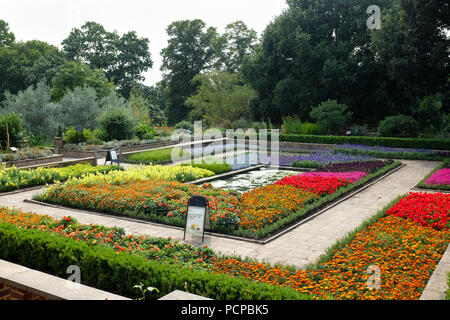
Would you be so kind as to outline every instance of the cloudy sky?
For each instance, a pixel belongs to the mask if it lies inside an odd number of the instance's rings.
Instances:
[[[120,34],[133,30],[137,32],[140,37],[147,37],[150,41],[150,49],[154,65],[151,71],[145,74],[145,83],[150,85],[160,80],[161,76],[160,68],[161,64],[160,50],[167,46],[166,28],[172,21],[187,19],[202,19],[209,26],[217,27],[221,33],[227,24],[237,20],[243,20],[249,27],[254,29],[260,34],[270,22],[286,8],[285,0],[161,0],[157,1],[147,0],[36,0],[0,0],[0,18],[8,22],[11,30],[16,35],[16,39],[24,41],[36,39],[44,41],[57,46],[68,36],[72,28],[81,26],[87,21],[94,21],[100,23],[109,31],[117,30]]]

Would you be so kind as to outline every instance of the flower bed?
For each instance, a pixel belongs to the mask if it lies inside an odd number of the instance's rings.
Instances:
[[[350,155],[361,156],[371,156],[380,158],[397,159],[427,160],[438,160],[442,159],[442,155],[429,149],[420,149],[398,148],[385,147],[360,145],[344,144],[336,147],[334,151],[336,153],[341,153]]]
[[[435,169],[422,180],[417,186],[422,189],[450,190],[450,160],[446,159],[442,164]]]
[[[442,230],[450,228],[450,196],[448,195],[437,193],[438,194],[420,193],[412,193],[401,200],[394,206],[385,213],[412,220],[423,226],[430,226],[435,229]]]
[[[283,266],[272,266],[267,264],[255,262],[249,262],[234,258],[213,261],[215,273],[225,274],[284,287],[290,287],[302,293],[313,295],[317,298],[352,299],[419,299],[430,277],[440,260],[450,241],[449,229],[437,230],[428,225],[423,226],[409,218],[407,214],[405,219],[394,214],[385,215],[387,209],[374,216],[373,223],[359,231],[344,241],[339,243],[327,258],[308,270],[293,271]],[[438,202],[444,208],[450,196],[441,194],[424,200],[424,205],[417,210],[426,210]],[[367,286],[371,273],[367,271],[372,267],[379,268],[381,276],[380,287],[372,290]],[[399,204],[392,208],[402,209]],[[403,200],[408,202],[413,195]]]
[[[272,186],[252,190],[239,197],[236,193],[214,188],[207,183],[201,187],[173,182],[194,180],[203,176],[211,176],[215,173],[206,170],[187,166],[144,166],[131,168],[122,172],[112,172],[107,174],[87,175],[80,178],[71,178],[63,185],[55,185],[42,194],[33,198],[39,201],[122,216],[126,216],[175,226],[184,227],[187,200],[192,196],[198,194],[206,196],[210,200],[212,231],[243,237],[261,239],[279,231],[286,226],[295,222],[343,195],[359,187],[378,176],[395,168],[400,163],[393,163],[369,175],[362,173],[346,173],[348,180],[340,178],[315,176],[286,177]],[[329,175],[343,175],[340,173],[329,173]]]
[[[117,185],[120,184],[125,184],[131,181],[160,180],[173,181],[187,182],[213,176],[214,172],[204,169],[198,168],[194,168],[190,166],[162,166],[158,165],[154,166],[148,166],[142,165],[140,166],[131,167],[124,171],[110,172],[103,174],[87,174],[81,177],[69,179],[66,183],[66,185],[86,185],[111,184]]]
[[[330,178],[334,178],[346,180],[352,183],[356,182],[367,176],[367,173],[363,172],[307,172],[309,173],[304,173],[299,176],[300,177],[313,177]]]
[[[280,156],[280,165],[284,166],[288,166],[306,168],[316,168],[320,167],[324,165],[338,163],[343,163],[355,161],[365,161],[374,160],[375,158],[371,156],[367,155],[354,155],[342,153],[341,152],[335,153],[327,151],[316,151],[316,153],[312,154],[296,156]]]
[[[155,238],[144,236],[125,235],[122,229],[93,225],[83,225],[76,222],[73,218],[65,217],[60,220],[55,220],[51,217],[38,215],[0,207],[0,258],[61,277],[66,277],[67,266],[76,265],[81,269],[83,284],[132,298],[142,295],[134,287],[141,283],[146,286],[153,286],[159,290],[158,294],[147,295],[147,298],[159,298],[175,290],[187,290],[191,293],[221,300],[228,299],[232,300],[309,299],[311,298],[288,288],[282,288],[237,278],[230,279],[224,275],[218,275],[210,272],[212,262],[218,259],[218,255],[206,247],[198,248],[167,239]]]
[[[383,161],[379,160],[373,161],[355,161],[343,163],[339,163],[329,164],[319,167],[315,172],[351,172],[357,171],[364,172],[368,174],[372,173],[380,169],[385,166],[393,163],[392,160]]]
[[[100,184],[87,185],[83,183],[79,184],[71,183],[52,187],[45,193],[37,197],[38,200],[72,207],[131,217],[178,226],[184,227],[187,202],[193,195],[203,195],[209,199],[212,231],[229,232],[237,228],[238,222],[238,200],[236,196],[221,189],[215,189],[207,185],[201,186],[189,185],[174,181],[158,181],[145,180],[114,184],[105,181]]]
[[[120,170],[120,168],[116,166],[108,166],[106,167],[94,166],[87,164],[77,164],[77,165],[58,168],[45,168],[41,167],[36,169],[25,170],[14,167],[8,168],[4,165],[0,165],[0,192],[4,192],[35,186],[44,185],[48,183],[53,183],[66,180],[72,177],[80,177],[86,174],[91,174],[92,176],[103,173],[109,173]]]

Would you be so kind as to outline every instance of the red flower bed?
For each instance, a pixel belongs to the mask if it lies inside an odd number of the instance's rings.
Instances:
[[[309,176],[289,176],[291,177],[286,177],[275,183],[278,185],[290,185],[295,187],[301,189],[315,193],[320,195],[327,194],[331,194],[335,192],[339,188],[346,185],[351,183],[350,181],[345,179],[333,177]]]
[[[410,219],[421,224],[423,226],[430,226],[438,230],[449,229],[450,201],[450,195],[446,194],[438,193],[433,194],[429,193],[410,193],[408,196],[402,199],[393,207],[387,211],[387,214]]]

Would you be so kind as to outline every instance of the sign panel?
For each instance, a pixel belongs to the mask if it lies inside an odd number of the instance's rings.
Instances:
[[[189,200],[188,204],[186,216],[186,222],[184,236],[184,240],[186,240],[186,235],[189,235],[194,241],[194,238],[201,238],[203,244],[205,231],[210,228],[209,217],[209,201],[205,197],[201,196],[194,196]]]

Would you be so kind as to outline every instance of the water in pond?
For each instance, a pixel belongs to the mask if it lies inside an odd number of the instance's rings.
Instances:
[[[301,172],[295,171],[282,170],[268,169],[261,169],[242,174],[237,175],[223,180],[218,180],[211,182],[212,186],[218,188],[222,188],[226,190],[232,190],[241,193],[263,186],[269,185],[274,183],[278,181],[287,176],[297,174],[301,174]]]

